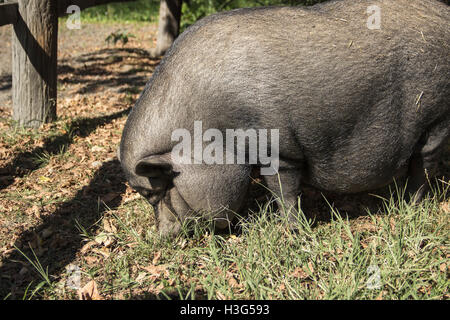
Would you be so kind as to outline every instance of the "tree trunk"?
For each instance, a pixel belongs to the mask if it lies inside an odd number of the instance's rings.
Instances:
[[[167,51],[174,41],[179,34],[181,13],[182,4],[182,0],[161,0],[160,4],[159,19],[157,42],[156,48],[150,53],[154,56],[162,56]]]
[[[18,22],[14,24],[12,35],[12,83],[13,117],[20,125],[31,127],[39,127],[42,123],[56,120],[57,78],[57,41],[58,25],[57,0],[18,0],[19,8]]]

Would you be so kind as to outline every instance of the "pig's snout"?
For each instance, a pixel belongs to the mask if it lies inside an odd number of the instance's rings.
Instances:
[[[160,190],[158,191],[147,189],[140,187],[134,187],[135,190],[142,196],[153,206],[157,205],[158,202],[164,197],[165,191],[166,190]]]

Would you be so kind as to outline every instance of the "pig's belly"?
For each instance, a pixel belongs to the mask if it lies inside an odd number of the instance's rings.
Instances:
[[[373,190],[380,188],[406,175],[408,170],[408,165],[405,160],[401,163],[389,163],[384,166],[375,166],[365,165],[363,162],[356,164],[345,166],[328,165],[324,164],[312,166],[302,173],[302,179],[305,183],[313,186],[319,189],[327,191],[343,193],[355,193]]]

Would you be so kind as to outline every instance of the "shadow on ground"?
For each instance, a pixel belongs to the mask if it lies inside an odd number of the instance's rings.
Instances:
[[[104,163],[102,167],[97,170],[89,185],[82,188],[72,199],[61,204],[52,215],[45,216],[40,224],[23,232],[14,244],[29,257],[34,257],[29,246],[33,247],[39,261],[45,269],[47,266],[49,275],[56,275],[64,272],[64,267],[74,260],[83,243],[80,231],[74,226],[78,224],[84,227],[90,227],[101,218],[104,212],[109,209],[113,210],[119,206],[123,194],[126,188],[124,177],[119,162],[115,160]],[[0,294],[2,298],[11,293],[10,299],[21,298],[27,286],[33,281],[33,287],[43,280],[18,251],[15,250],[5,257],[0,267],[0,275],[1,279]],[[104,203],[100,200],[102,195],[115,194],[114,198]],[[50,230],[51,235],[45,238],[41,235],[43,230]],[[21,272],[24,266],[29,270],[25,273]]]
[[[96,172],[89,185],[79,190],[74,198],[61,204],[51,215],[45,216],[40,224],[23,232],[14,244],[29,257],[34,257],[29,246],[33,247],[39,261],[48,271],[50,275],[60,274],[65,266],[73,260],[83,244],[79,230],[75,229],[76,221],[83,226],[91,226],[101,217],[107,206],[112,209],[116,208],[121,200],[121,196],[126,187],[119,161],[110,161],[104,163]],[[18,153],[5,167],[0,168],[0,172],[8,174],[9,179],[0,179],[0,189],[7,187],[15,180],[41,167],[31,160],[45,152],[51,155],[66,149],[73,143],[75,137],[86,137],[100,126],[104,125],[127,114],[132,108],[128,108],[119,112],[109,115],[92,118],[82,118],[74,120],[70,123],[69,128],[64,134],[53,135],[46,138],[42,147],[38,147],[28,152]],[[15,250],[5,256],[0,267],[0,299],[10,294],[11,299],[21,298],[28,285],[32,282],[34,286],[43,280],[19,252]],[[99,200],[105,194],[116,194],[117,196],[104,204]],[[40,236],[43,230],[51,230],[51,236],[45,239]],[[29,271],[25,273],[20,271],[25,267]]]
[[[406,188],[407,179],[405,177],[380,189],[354,194],[342,194],[331,192],[321,191],[312,187],[306,186],[301,186],[300,199],[301,208],[307,218],[313,220],[313,226],[323,222],[326,223],[332,220],[332,212],[330,207],[339,212],[343,217],[351,220],[360,217],[367,216],[369,210],[372,214],[383,212],[385,208],[385,202],[383,198],[389,200],[391,196],[397,201],[400,196],[397,192],[401,192]],[[257,214],[261,207],[269,201],[273,203],[274,210],[278,209],[273,194],[264,185],[260,177],[256,177],[255,181],[251,184],[249,200],[244,211],[249,213],[243,215],[244,220],[249,215]],[[442,190],[444,184],[450,182],[450,148],[450,143],[444,150],[441,160],[439,164],[439,169],[435,179],[430,180],[434,190]],[[234,221],[232,232],[240,233],[239,221]],[[445,199],[438,199],[445,202],[450,196],[448,192]]]
[[[75,92],[80,94],[93,93],[100,89],[110,88],[119,93],[138,93],[141,89],[149,80],[149,76],[160,61],[160,59],[152,58],[146,50],[135,48],[107,48],[92,52],[82,54],[74,60],[62,60],[58,67],[59,83],[63,85],[67,84],[80,86]]]
[[[86,137],[97,128],[123,116],[128,114],[131,108],[128,108],[119,112],[109,115],[92,118],[81,118],[73,120],[70,124],[67,132],[63,134],[50,136],[44,139],[44,143],[42,147],[38,147],[32,150],[33,151],[22,152],[16,155],[10,162],[0,169],[0,190],[6,188],[13,183],[15,178],[20,178],[29,173],[40,168],[40,165],[32,160],[44,153],[51,155],[54,155],[62,151],[65,151],[73,142],[75,137]]]

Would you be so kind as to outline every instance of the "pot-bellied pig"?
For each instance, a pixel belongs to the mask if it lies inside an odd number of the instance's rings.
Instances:
[[[176,40],[159,65],[130,114],[124,129],[119,152],[122,166],[130,185],[143,195],[155,207],[160,233],[164,235],[177,234],[184,220],[198,214],[214,218],[220,227],[240,210],[247,196],[252,170],[269,169],[263,176],[267,186],[281,198],[293,219],[301,184],[306,184],[325,190],[343,193],[354,193],[374,189],[387,184],[400,175],[408,175],[408,193],[414,201],[420,200],[425,191],[427,177],[431,177],[442,149],[450,134],[449,80],[450,72],[450,12],[448,6],[436,0],[340,0],[308,7],[270,7],[234,10],[209,16],[190,27]],[[244,159],[237,157],[242,154],[244,140]]]

